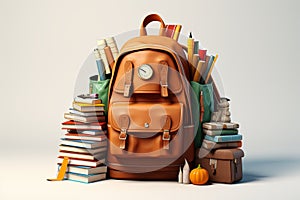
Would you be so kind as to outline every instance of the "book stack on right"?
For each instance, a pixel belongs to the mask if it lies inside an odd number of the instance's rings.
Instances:
[[[62,129],[67,131],[61,139],[61,143],[59,147],[58,163],[59,168],[66,156],[69,160],[67,171],[65,179],[86,183],[98,181],[106,178],[107,166],[105,166],[107,147],[106,125],[104,111],[104,104],[101,104],[101,100],[97,98],[97,94],[88,94],[86,95],[81,95],[76,97],[73,102],[73,107],[69,109],[69,112],[64,114],[64,118],[68,120],[62,123]]]
[[[232,183],[238,181],[242,179],[242,157],[244,156],[244,152],[240,148],[242,145],[242,135],[238,132],[239,124],[237,123],[231,122],[228,99],[222,98],[219,104],[217,112],[212,116],[212,120],[216,120],[212,122],[203,123],[203,131],[205,134],[199,154],[198,161],[204,168],[208,170],[210,177],[210,181],[214,182],[227,183]]]
[[[241,141],[243,136],[239,133],[238,129],[240,124],[231,122],[231,118],[230,115],[231,115],[229,107],[230,106],[229,101],[229,99],[225,98],[221,98],[219,103],[218,104],[217,111],[212,114],[211,121],[213,122],[205,123],[203,125],[203,131],[205,134],[204,141],[203,139],[202,147],[208,150],[224,148],[236,148],[241,147],[242,143]]]

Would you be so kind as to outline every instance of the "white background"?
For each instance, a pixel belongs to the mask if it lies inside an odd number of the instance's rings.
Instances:
[[[186,198],[229,199],[248,199],[273,197],[273,199],[299,199],[300,195],[296,185],[300,179],[299,163],[300,154],[299,141],[299,84],[300,26],[299,1],[295,0],[259,0],[243,1],[237,0],[215,1],[189,0],[175,1],[163,0],[157,1],[135,0],[112,1],[90,0],[83,1],[67,0],[0,0],[0,40],[1,136],[0,199],[41,198],[47,199],[67,197],[74,199],[102,198],[119,199],[181,199]],[[86,185],[66,181],[57,183],[44,181],[48,178],[55,176],[57,149],[61,135],[60,124],[63,120],[63,114],[68,108],[72,100],[76,79],[83,63],[96,45],[96,40],[138,29],[142,19],[149,13],[159,13],[168,25],[174,23],[183,25],[182,33],[186,35],[191,31],[196,39],[200,40],[202,46],[219,55],[217,67],[225,89],[225,95],[231,99],[232,120],[241,124],[240,132],[244,135],[243,146],[246,156],[244,160],[244,179],[241,183],[232,185],[216,184],[200,187],[190,185],[186,186],[168,182],[107,181]]]

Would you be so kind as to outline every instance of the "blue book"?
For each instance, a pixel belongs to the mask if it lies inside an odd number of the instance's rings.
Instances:
[[[68,173],[65,174],[65,179],[74,181],[84,183],[89,183],[102,180],[106,179],[106,173],[96,174],[88,175],[73,173],[68,172]]]
[[[227,135],[213,136],[205,135],[205,139],[213,142],[219,143],[226,142],[230,142],[241,141],[242,139],[242,135],[238,134],[236,135]]]

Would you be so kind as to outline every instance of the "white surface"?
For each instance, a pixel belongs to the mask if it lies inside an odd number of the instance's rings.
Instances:
[[[33,154],[28,158],[11,156],[9,164],[1,167],[0,199],[61,199],[66,198],[74,200],[85,199],[119,199],[130,200],[177,199],[210,199],[214,200],[225,199],[243,199],[247,200],[260,199],[299,199],[300,193],[298,189],[300,177],[299,160],[293,159],[271,160],[249,160],[245,159],[244,179],[240,182],[236,184],[216,184],[201,186],[179,184],[176,182],[140,181],[107,180],[89,184],[84,184],[70,181],[56,182],[47,182],[46,179],[54,177],[56,168],[53,164],[56,160],[51,157],[40,156]]]
[[[0,5],[0,45],[1,131],[1,146],[0,199],[41,198],[46,199],[66,197],[81,199],[91,196],[99,199],[103,195],[120,199],[167,199],[181,199],[188,197],[199,198],[206,197],[212,199],[262,199],[266,198],[281,199],[299,199],[300,195],[297,189],[300,174],[298,170],[300,153],[299,142],[299,79],[300,70],[298,61],[300,42],[299,0],[286,1],[256,0],[243,1],[235,0],[205,1],[197,0],[171,1],[167,0],[153,1],[115,0],[109,1],[91,0],[87,1],[61,0],[1,0]],[[137,29],[143,17],[152,12],[160,13],[167,23],[179,23],[183,25],[182,33],[187,34],[192,30],[194,37],[200,40],[202,46],[220,55],[216,68],[219,70],[227,96],[231,98],[231,109],[233,120],[239,122],[244,139],[246,183],[231,185],[218,184],[202,187],[179,185],[175,183],[161,182],[107,181],[89,185],[84,185],[72,182],[50,183],[44,179],[55,176],[55,163],[61,131],[60,126],[64,113],[71,103],[76,79],[82,63],[92,51],[98,39]]]

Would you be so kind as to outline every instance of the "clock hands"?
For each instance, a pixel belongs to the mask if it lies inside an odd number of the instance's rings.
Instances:
[[[143,71],[145,73],[147,72],[143,69],[141,67],[139,70]]]

